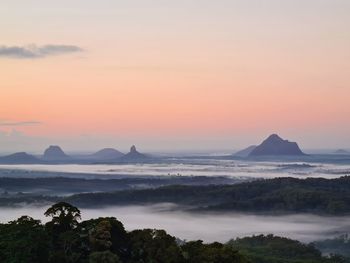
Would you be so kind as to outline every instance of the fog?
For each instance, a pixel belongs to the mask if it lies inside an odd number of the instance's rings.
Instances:
[[[115,164],[103,165],[105,164],[95,165],[64,164],[58,165],[0,165],[0,176],[7,177],[37,177],[43,176],[34,172],[43,171],[52,173],[44,175],[56,177],[58,173],[70,173],[63,176],[70,177],[99,178],[117,178],[121,176],[165,176],[172,175],[195,176],[225,176],[237,178],[264,178],[287,177],[295,177],[299,178],[312,177],[335,178],[350,174],[350,164],[311,163],[305,162],[259,162],[239,160],[219,160],[199,159],[193,160],[173,159],[174,162],[164,163],[140,164]],[[19,171],[26,171],[26,174],[19,174]]]
[[[217,241],[221,242],[225,242],[232,238],[262,234],[273,234],[288,237],[299,240],[303,242],[308,242],[333,237],[346,232],[350,232],[350,216],[346,217],[328,217],[304,214],[279,216],[268,216],[238,213],[217,213],[213,214],[205,213],[200,214],[175,211],[172,210],[172,205],[166,204],[145,206],[110,207],[98,209],[82,209],[82,216],[83,220],[92,218],[112,216],[123,222],[124,226],[128,230],[147,228],[165,229],[170,234],[182,239],[191,240],[201,239],[207,242]],[[22,215],[28,215],[45,222],[48,220],[43,214],[47,207],[32,207],[27,206],[22,208],[1,208],[0,217],[0,222],[5,222],[16,219]]]

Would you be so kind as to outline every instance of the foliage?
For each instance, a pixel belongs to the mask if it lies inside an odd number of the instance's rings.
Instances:
[[[203,242],[199,240],[200,241],[194,241],[185,243],[182,247],[186,261],[193,263],[225,263],[238,262],[245,263],[249,261],[236,250],[229,246],[217,242],[210,244],[203,244]]]
[[[304,244],[297,241],[286,238],[278,237],[271,235],[258,235],[258,236],[239,238],[229,241],[227,245],[239,250],[242,254],[247,256],[252,262],[267,263],[336,263],[347,262],[338,256],[330,258],[324,257],[322,256],[320,251],[315,248],[313,244]]]
[[[72,229],[77,226],[79,218],[80,219],[81,219],[80,210],[77,208],[68,203],[64,202],[60,202],[56,204],[55,204],[48,209],[45,213],[44,215],[48,217],[52,217],[52,221],[48,224],[58,227],[60,231],[67,231]]]
[[[9,222],[8,224],[0,224],[0,262],[19,263],[25,262],[28,263],[42,263],[47,262],[47,259],[49,251],[47,244],[48,244],[48,236],[45,231],[44,226],[40,224],[40,221],[27,216],[21,216],[18,220]]]
[[[0,197],[0,206],[13,206],[19,203],[32,203],[65,201],[60,203],[70,203],[82,207],[93,207],[106,205],[152,204],[166,202],[181,205],[191,206],[194,210],[219,211],[234,211],[268,213],[312,213],[334,215],[341,215],[350,214],[350,176],[333,179],[313,178],[302,179],[292,178],[280,178],[257,180],[249,182],[232,184],[188,185],[174,185],[148,189],[137,189],[112,192],[85,193],[64,197],[42,196],[37,196],[21,194],[5,194]],[[52,214],[55,220],[54,224],[57,224],[58,216]],[[75,226],[65,226],[71,228]]]
[[[145,230],[137,230],[130,232],[129,236],[130,240],[131,262],[157,262],[170,263],[185,262],[181,251],[178,245],[177,245],[175,237],[170,236],[163,230],[143,229]]]
[[[338,237],[332,239],[328,239],[320,241],[314,242],[313,244],[319,249],[323,251],[328,254],[337,254],[342,255],[348,257],[350,257],[350,236],[349,234],[345,234]]]
[[[263,212],[307,212],[327,214],[345,214],[350,213],[350,176],[333,179],[311,178],[304,179],[288,178],[280,178],[261,180],[231,185],[186,186],[182,185],[169,186],[152,189],[123,191],[108,193],[91,193],[74,195],[67,198],[68,201],[78,205],[95,206],[102,203],[106,205],[155,203],[168,202],[183,205],[190,205],[202,210],[240,211]]]
[[[187,242],[179,240],[162,230],[150,229],[136,230],[129,232],[125,231],[123,224],[114,217],[98,218],[80,222],[80,210],[68,203],[58,203],[49,208],[44,215],[53,217],[51,221],[43,226],[40,221],[24,216],[15,221],[0,225],[0,263],[7,263],[268,263],[349,263],[348,259],[338,255],[333,255],[329,257],[322,257],[321,253],[312,245],[307,245],[285,238],[271,236],[257,236],[232,240],[226,244],[216,242],[207,244],[199,240]]]
[[[94,252],[90,254],[89,259],[89,263],[119,263],[121,262],[118,257],[118,256],[109,251],[105,251],[101,252]]]

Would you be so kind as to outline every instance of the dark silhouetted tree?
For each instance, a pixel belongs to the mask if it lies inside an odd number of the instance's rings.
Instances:
[[[55,204],[48,209],[47,210],[44,214],[44,215],[48,217],[52,217],[52,221],[48,223],[55,226],[57,226],[62,232],[70,230],[74,228],[78,225],[78,220],[81,219],[81,214],[79,209],[66,202],[60,202],[56,204]]]
[[[21,216],[18,220],[12,221],[7,224],[0,225],[0,262],[21,263],[46,263],[48,259],[49,248],[48,244],[49,238],[39,220],[34,220],[33,218],[26,216]]]

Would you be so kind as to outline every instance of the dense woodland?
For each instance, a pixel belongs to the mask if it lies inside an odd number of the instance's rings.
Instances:
[[[155,188],[158,187],[172,185],[215,185],[232,184],[241,182],[244,180],[234,178],[219,176],[181,176],[177,175],[159,176],[152,176],[142,177],[132,176],[110,179],[112,178],[105,178],[101,175],[94,175],[80,174],[76,175],[68,173],[36,172],[24,171],[8,172],[0,170],[0,196],[7,192],[8,197],[12,194],[21,193],[56,196],[62,195],[73,194],[84,192],[107,192],[123,190]],[[35,179],[27,176],[33,176],[34,173]],[[68,176],[78,176],[79,178],[70,177]],[[90,179],[88,176],[94,176]]]
[[[318,241],[317,241],[312,244],[321,250],[325,253],[330,254],[341,254],[345,256],[350,257],[350,235],[348,234],[343,234],[335,238]]]
[[[304,179],[288,178],[280,178],[261,180],[257,180],[250,182],[231,184],[189,185],[173,185],[143,189],[122,190],[93,193],[75,194],[68,196],[49,196],[18,193],[14,194],[1,194],[0,199],[0,206],[8,206],[12,207],[17,204],[30,203],[51,203],[64,201],[80,207],[97,207],[113,205],[148,204],[162,203],[166,202],[180,205],[181,209],[185,208],[197,211],[235,211],[269,213],[312,213],[334,215],[344,215],[350,213],[350,175],[335,179],[311,178]],[[16,179],[18,185],[29,182],[32,186],[35,181],[25,179]],[[69,192],[69,180],[56,178],[56,182],[62,179]],[[2,179],[3,183],[7,180],[7,187],[14,181],[7,179]],[[71,188],[77,189],[77,184],[72,183]],[[96,182],[97,186],[103,183]],[[41,179],[33,179],[41,182]],[[116,180],[112,181],[117,185]]]
[[[108,193],[92,193],[73,195],[65,200],[79,206],[93,206],[103,204],[108,205],[129,204],[156,203],[167,202],[191,206],[196,210],[203,210],[240,211],[270,213],[287,212],[308,212],[312,213],[340,215],[350,213],[350,176],[334,179],[310,178],[306,179],[286,178],[279,178],[255,181],[230,185],[188,186],[181,185],[161,187],[154,189],[123,191]]]
[[[320,252],[314,246],[302,244],[296,241],[272,236],[256,236],[232,240],[226,244],[216,243],[206,244],[199,240],[186,242],[169,235],[163,230],[146,229],[127,232],[122,223],[113,217],[92,219],[82,222],[79,209],[65,202],[60,202],[50,207],[44,214],[51,219],[46,224],[24,215],[15,221],[0,225],[0,262],[7,263],[113,263],[123,262],[128,263],[211,263],[278,263],[282,262],[299,263],[333,263],[350,262],[341,256],[332,255],[328,257],[322,257]]]

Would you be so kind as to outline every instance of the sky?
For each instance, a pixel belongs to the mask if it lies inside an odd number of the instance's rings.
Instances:
[[[58,1],[36,0],[1,0],[0,12],[0,152],[24,151],[41,151],[49,144],[61,144],[69,150],[91,150],[106,146],[127,149],[132,143],[147,151],[176,150],[231,150],[258,143],[272,133],[279,133],[282,137],[299,142],[302,148],[350,148],[350,1],[346,0],[148,0],[64,0]]]

